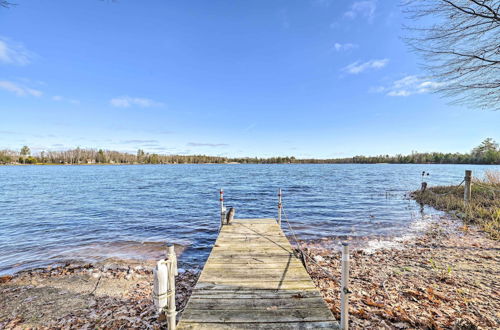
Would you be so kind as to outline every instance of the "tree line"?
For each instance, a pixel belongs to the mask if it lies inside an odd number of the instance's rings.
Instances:
[[[208,163],[225,164],[230,163],[253,164],[310,164],[355,163],[371,164],[376,163],[417,164],[424,163],[447,164],[500,164],[500,149],[498,143],[489,137],[469,153],[442,153],[438,152],[424,153],[413,152],[409,155],[400,155],[358,156],[342,158],[320,159],[299,159],[295,157],[272,157],[268,158],[248,157],[233,158],[203,155],[163,155],[155,153],[148,153],[141,149],[135,154],[110,150],[77,148],[63,151],[43,151],[33,154],[28,146],[23,146],[20,151],[8,150],[0,150],[0,164],[204,164]]]

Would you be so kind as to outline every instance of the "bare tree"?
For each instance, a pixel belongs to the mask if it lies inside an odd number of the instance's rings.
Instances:
[[[405,38],[410,47],[422,56],[424,62],[423,66],[436,82],[435,87],[437,92],[452,98],[452,102],[485,109],[500,110],[500,0],[405,0],[403,9],[407,17],[411,19],[414,23],[406,28],[409,33]]]
[[[12,3],[8,1],[4,0],[0,0],[0,7],[8,8],[15,5],[15,4]]]

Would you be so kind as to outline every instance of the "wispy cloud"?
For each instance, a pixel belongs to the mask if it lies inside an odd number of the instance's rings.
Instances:
[[[10,81],[2,80],[4,81],[0,81],[0,89],[2,89],[15,94],[18,96],[31,96],[40,97],[43,93],[40,91],[35,89],[29,88],[14,82]]]
[[[52,97],[52,100],[58,102],[67,102],[73,104],[80,104],[80,102],[79,100],[71,99],[66,98],[59,95],[57,95]]]
[[[343,68],[343,72],[344,71],[350,74],[358,74],[370,69],[379,69],[384,67],[389,63],[389,59],[376,59],[365,62],[360,62],[358,61],[354,62]]]
[[[334,50],[335,50],[338,52],[342,51],[346,51],[351,50],[358,47],[358,45],[351,43],[347,43],[341,44],[343,43],[339,43],[335,42],[333,46]]]
[[[133,140],[126,140],[119,142],[122,144],[157,144],[160,142],[157,140],[146,140],[137,139]]]
[[[30,63],[33,57],[33,53],[29,51],[22,45],[18,43],[15,43],[5,38],[0,37],[0,63],[8,64],[21,65],[26,65]]]
[[[146,98],[134,97],[125,96],[121,96],[121,97],[114,98],[110,100],[110,104],[115,107],[127,108],[129,107],[136,106],[145,108],[148,107],[154,107],[163,106],[163,103],[154,101],[154,100]]]
[[[376,0],[368,0],[364,1],[357,1],[352,4],[349,10],[344,13],[345,17],[352,19],[359,17],[367,19],[370,22],[372,22],[374,17],[377,5]]]
[[[434,82],[415,75],[408,75],[391,83],[389,86],[379,86],[371,89],[372,92],[384,93],[389,96],[397,96],[404,97],[416,94],[421,94],[434,91],[437,88],[442,86],[443,84],[438,82]]]
[[[187,146],[194,147],[221,147],[228,146],[228,144],[222,143],[203,143],[195,142],[191,142],[187,144]]]

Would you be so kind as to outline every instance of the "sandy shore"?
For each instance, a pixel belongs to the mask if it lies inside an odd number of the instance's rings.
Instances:
[[[352,329],[487,329],[500,328],[500,248],[498,242],[490,239],[475,228],[462,226],[459,222],[445,218],[432,224],[425,234],[401,243],[388,249],[381,249],[374,252],[353,251],[351,257],[351,320],[350,325]],[[126,264],[109,261],[98,265],[71,265],[30,271],[0,278],[0,328],[12,329],[19,328],[160,328],[151,300],[152,277],[152,265],[133,263]],[[309,263],[309,271],[335,316],[339,317],[340,254],[336,249],[328,248],[322,243],[303,243],[309,255],[322,267],[334,275],[334,279],[328,278],[315,263]],[[177,309],[182,310],[199,275],[195,271],[183,271],[177,279]]]

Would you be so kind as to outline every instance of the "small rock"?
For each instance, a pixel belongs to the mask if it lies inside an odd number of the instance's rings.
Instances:
[[[317,262],[322,262],[326,260],[321,256],[317,255],[318,256],[314,256],[314,260]]]
[[[111,270],[114,271],[119,270],[120,267],[116,264],[105,264],[103,267],[103,272],[106,272]]]

